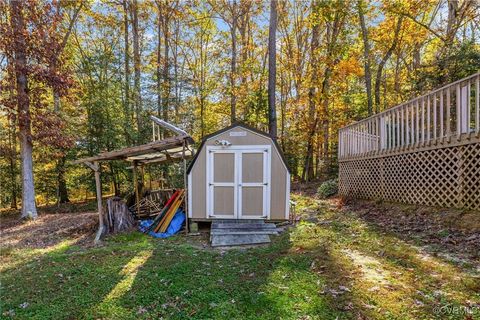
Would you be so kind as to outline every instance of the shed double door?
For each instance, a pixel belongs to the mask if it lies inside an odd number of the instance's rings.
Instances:
[[[248,148],[237,146],[232,146],[227,148],[217,147],[209,147],[207,151],[207,218],[240,219],[256,219],[269,218],[270,182],[270,146],[249,146]]]

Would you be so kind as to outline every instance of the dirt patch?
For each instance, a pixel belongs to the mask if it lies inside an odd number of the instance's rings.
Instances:
[[[467,211],[447,208],[436,208],[394,203],[387,203],[364,200],[349,200],[331,199],[343,212],[352,212],[365,221],[386,231],[393,232],[402,239],[417,240],[423,244],[428,245],[437,251],[478,262],[480,258],[480,212]]]
[[[296,182],[292,183],[291,190],[291,192],[311,197],[315,197],[318,187],[321,185],[322,181],[316,180],[317,181],[307,182]]]
[[[34,248],[32,249],[46,248],[57,244],[62,241],[70,239],[78,239],[76,245],[86,245],[91,242],[98,223],[98,214],[95,212],[73,213],[51,214],[41,212],[36,220],[28,221],[21,220],[17,214],[2,215],[0,222],[0,244],[2,248]]]

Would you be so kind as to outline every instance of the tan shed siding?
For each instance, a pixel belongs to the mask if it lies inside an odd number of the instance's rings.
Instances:
[[[200,152],[194,165],[191,171],[192,177],[192,206],[190,209],[192,213],[192,218],[206,218],[206,162],[205,147]]]
[[[206,141],[202,149],[198,155],[197,159],[191,171],[192,177],[192,206],[191,210],[193,219],[197,218],[202,219],[206,218],[206,146],[215,146],[215,140],[227,140],[234,145],[271,145],[271,156],[272,160],[271,167],[271,192],[270,215],[270,219],[285,219],[286,191],[286,182],[287,172],[282,160],[279,155],[271,139],[262,136],[240,127],[235,127],[230,130],[213,137]],[[246,132],[246,136],[229,136],[230,132],[241,132]]]
[[[270,219],[278,220],[285,219],[286,192],[286,184],[287,172],[281,158],[276,150],[274,150],[275,146],[272,146],[272,152],[271,159],[272,157],[271,174],[271,188],[270,215]]]

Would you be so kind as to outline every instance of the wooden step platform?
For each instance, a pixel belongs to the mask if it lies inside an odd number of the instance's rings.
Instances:
[[[274,235],[279,234],[275,224],[271,223],[267,223],[263,220],[218,220],[213,222],[212,221],[210,239],[212,246],[224,246],[247,245],[269,243],[270,239],[269,235]]]

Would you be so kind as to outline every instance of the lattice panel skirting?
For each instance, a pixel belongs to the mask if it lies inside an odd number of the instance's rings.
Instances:
[[[433,206],[451,207],[480,210],[480,143],[473,143],[467,145],[415,152],[377,158],[342,161],[339,165],[339,193],[344,196],[349,196],[361,198],[376,199]]]

